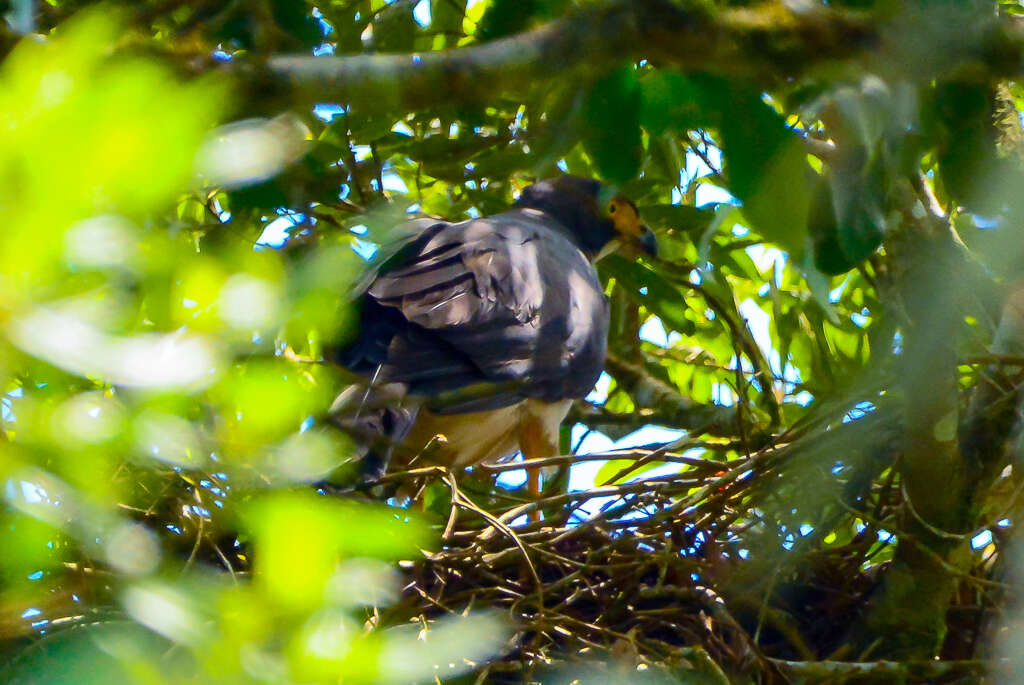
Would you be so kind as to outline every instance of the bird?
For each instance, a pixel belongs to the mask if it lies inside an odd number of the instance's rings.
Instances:
[[[498,214],[454,223],[428,219],[417,219],[415,233],[394,245],[363,276],[352,293],[360,309],[357,336],[334,354],[334,360],[361,379],[341,393],[330,410],[337,423],[363,444],[362,473],[369,482],[379,479],[394,460],[405,464],[428,451],[430,461],[454,469],[503,460],[521,452],[525,461],[559,455],[559,429],[574,400],[588,395],[604,369],[609,325],[609,303],[594,265],[597,260],[618,248],[635,255],[656,256],[657,240],[632,201],[594,179],[563,175],[525,187],[511,208]],[[541,493],[540,469],[529,470],[527,488],[536,495]]]

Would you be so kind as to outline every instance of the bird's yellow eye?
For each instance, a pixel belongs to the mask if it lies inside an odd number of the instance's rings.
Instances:
[[[609,204],[608,211],[611,214],[616,212],[617,207],[615,203]]]

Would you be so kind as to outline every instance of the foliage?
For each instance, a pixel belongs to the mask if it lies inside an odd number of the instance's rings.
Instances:
[[[85,0],[47,0],[33,17],[30,3],[10,2],[9,26],[35,21],[31,36],[4,35],[0,119],[0,378],[2,382],[0,616],[5,682],[209,682],[489,682],[558,681],[560,663],[583,656],[610,669],[592,677],[642,682],[804,682],[866,678],[955,683],[1013,662],[1015,645],[991,648],[1017,571],[1011,551],[1019,515],[1017,395],[1024,343],[1020,287],[1021,55],[1016,2],[881,0],[809,3],[798,12],[773,2],[420,0],[131,2],[97,8]],[[353,491],[352,440],[324,419],[347,374],[329,363],[330,351],[355,332],[347,293],[370,254],[385,248],[405,219],[419,214],[457,219],[502,211],[531,180],[563,172],[601,178],[634,199],[660,239],[660,258],[639,262],[613,255],[598,266],[613,306],[608,374],[588,400],[576,404],[559,466],[573,465],[572,492],[555,483],[533,504],[497,474],[520,468],[510,463],[457,474],[428,465],[385,477],[423,502],[405,509]],[[621,437],[624,451],[582,456]]]

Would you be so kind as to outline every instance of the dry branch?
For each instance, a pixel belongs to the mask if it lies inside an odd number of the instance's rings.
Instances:
[[[442,548],[407,568],[410,583],[404,600],[385,614],[385,621],[430,620],[438,615],[486,605],[505,609],[518,629],[514,652],[488,670],[488,683],[522,682],[568,659],[616,663],[630,671],[638,664],[672,673],[698,672],[716,682],[787,682],[793,678],[904,677],[910,682],[943,683],[977,676],[985,670],[979,661],[845,662],[825,658],[841,646],[850,617],[877,585],[877,573],[865,570],[878,549],[877,528],[872,524],[848,544],[830,547],[812,544],[786,551],[784,526],[768,512],[740,514],[754,500],[768,501],[774,490],[806,467],[803,451],[791,445],[727,463],[684,460],[679,474],[548,496],[539,502],[491,508],[489,514],[476,516],[454,495],[452,506],[462,509]],[[417,469],[388,478],[445,483],[445,489],[457,489],[454,476],[443,469]],[[878,508],[886,513],[899,510],[901,491],[892,487],[879,493]],[[637,449],[596,456],[640,462],[658,452]],[[534,508],[554,513],[546,521],[512,525]],[[864,420],[864,427],[844,423],[828,433],[879,431],[872,421]],[[840,515],[852,521],[867,515],[840,507]],[[579,506],[605,501],[581,518]],[[523,466],[510,463],[486,469],[499,471]],[[548,466],[572,457],[541,460]],[[893,527],[889,516],[876,524]]]

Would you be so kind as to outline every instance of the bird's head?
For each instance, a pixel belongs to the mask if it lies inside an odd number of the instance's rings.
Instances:
[[[637,248],[652,257],[657,255],[657,241],[652,231],[642,221],[636,206],[632,201],[592,179],[566,175],[538,182],[522,190],[515,206],[540,210],[552,216],[568,230],[575,242],[590,259],[595,260],[608,252],[609,247]]]

